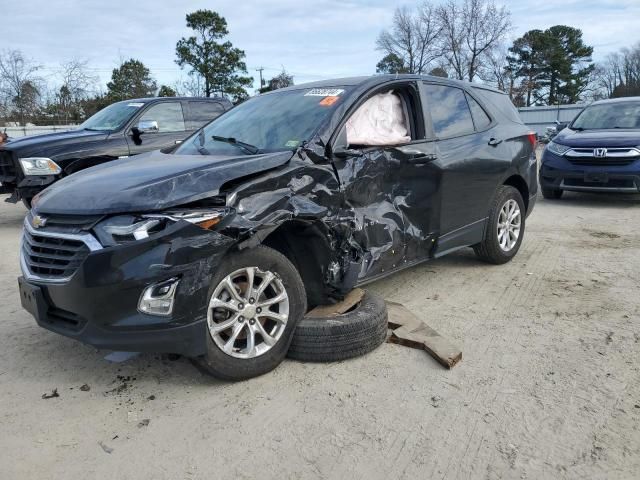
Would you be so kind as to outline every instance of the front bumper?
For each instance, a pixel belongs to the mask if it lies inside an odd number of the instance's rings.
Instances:
[[[552,190],[562,190],[582,192],[640,193],[640,160],[624,165],[609,166],[605,165],[574,165],[565,158],[555,155],[545,150],[542,160],[539,177],[541,188]]]
[[[177,353],[189,356],[201,355],[205,352],[207,296],[211,277],[222,257],[233,243],[231,238],[182,222],[167,228],[165,235],[118,246],[91,251],[71,277],[62,283],[38,280],[23,264],[23,276],[19,280],[21,300],[24,308],[32,314],[41,327],[99,348],[125,351]],[[174,277],[180,277],[172,314],[165,317],[138,312],[138,302],[143,291],[147,286]]]

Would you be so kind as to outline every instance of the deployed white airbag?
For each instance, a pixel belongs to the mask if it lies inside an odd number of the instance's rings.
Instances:
[[[399,96],[390,91],[385,93],[378,94],[367,100],[351,117],[346,123],[347,145],[379,146],[404,144],[411,141],[407,128],[407,123],[404,112],[402,101]]]

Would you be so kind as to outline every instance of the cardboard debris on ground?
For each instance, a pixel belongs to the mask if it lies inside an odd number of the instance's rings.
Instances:
[[[462,353],[460,349],[452,344],[445,338],[410,311],[404,305],[391,301],[386,301],[388,312],[388,323],[392,333],[387,342],[398,344],[412,348],[420,349],[424,350],[445,367],[450,369],[456,365],[462,358]]]
[[[307,316],[314,317],[334,317],[338,315],[343,314],[348,311],[360,302],[364,295],[364,290],[357,288],[350,291],[341,302],[331,305],[322,305],[315,308],[306,314]]]

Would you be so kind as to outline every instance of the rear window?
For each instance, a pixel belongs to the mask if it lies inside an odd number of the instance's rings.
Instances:
[[[219,116],[226,110],[220,103],[214,102],[205,102],[201,101],[197,102],[191,101],[188,103],[189,117],[187,123],[189,129],[197,129],[208,123]]]
[[[474,132],[474,126],[468,104],[463,90],[453,87],[430,84],[426,84],[426,90],[429,112],[430,110],[434,130],[437,137],[441,139],[449,138]]]
[[[474,88],[474,92],[480,95],[489,105],[494,107],[507,117],[507,119],[516,123],[525,124],[520,117],[518,111],[511,101],[508,95],[501,93],[479,88]]]
[[[476,129],[476,130],[480,131],[485,129],[491,124],[491,120],[487,114],[484,110],[472,97],[467,94],[467,100],[472,113],[472,115]]]

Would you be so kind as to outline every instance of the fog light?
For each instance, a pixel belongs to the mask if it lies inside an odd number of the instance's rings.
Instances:
[[[167,280],[148,286],[143,292],[140,298],[138,309],[140,312],[153,315],[166,316],[171,315],[173,308],[175,293],[179,282],[179,278],[172,278]]]

